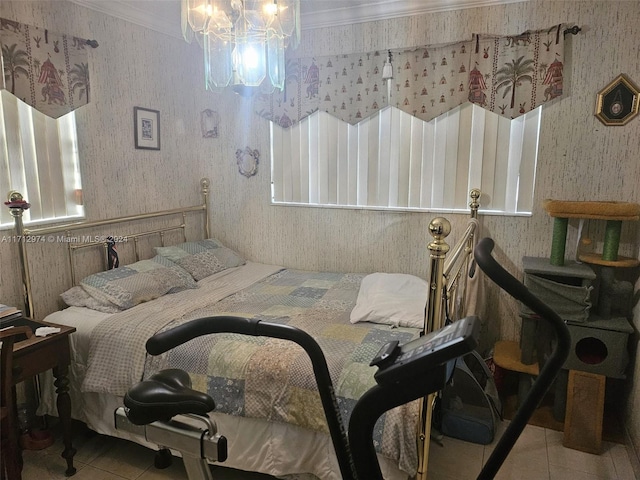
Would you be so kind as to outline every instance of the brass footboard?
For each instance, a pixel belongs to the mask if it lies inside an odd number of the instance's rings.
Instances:
[[[446,237],[451,233],[451,224],[446,218],[438,217],[432,220],[429,225],[429,232],[434,240],[428,244],[430,259],[429,290],[425,312],[425,323],[423,331],[423,335],[444,326],[445,318],[445,307],[451,315],[455,310],[455,304],[456,292],[461,288],[464,294],[466,287],[466,279],[472,256],[474,241],[474,236],[479,224],[477,218],[479,203],[480,191],[474,188],[470,193],[470,219],[463,235],[452,249],[446,242]],[[426,480],[428,464],[432,415],[435,393],[420,400],[418,439],[418,462],[417,480]],[[461,317],[464,312],[455,312]]]

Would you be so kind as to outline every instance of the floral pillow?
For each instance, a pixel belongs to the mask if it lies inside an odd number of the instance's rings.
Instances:
[[[246,263],[245,259],[235,252],[221,244],[220,242],[214,239],[208,239],[195,242],[186,242],[175,246],[165,247],[155,247],[156,253],[174,262],[188,272],[197,281],[226,269],[242,265]]]
[[[92,297],[101,302],[109,302],[122,309],[127,309],[146,301],[152,300],[168,293],[173,293],[190,288],[198,288],[191,275],[174,263],[162,256],[156,255],[154,258],[137,262],[126,266],[91,275],[83,279],[79,285]]]

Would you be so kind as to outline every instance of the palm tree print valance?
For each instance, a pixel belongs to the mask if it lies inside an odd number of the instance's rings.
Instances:
[[[270,95],[260,95],[256,101],[256,112],[286,128],[296,123],[317,110],[323,110],[351,124],[355,124],[389,105],[396,107],[423,120],[428,121],[468,101],[509,118],[515,118],[561,95],[563,91],[564,25],[557,25],[547,29],[527,32],[514,36],[497,36],[485,34],[473,34],[471,39],[453,44],[422,47],[391,51],[393,78],[385,81],[382,76],[384,64],[389,54],[383,51],[334,56],[291,59],[287,62],[285,89]]]
[[[87,48],[87,41],[80,38],[51,32],[45,29],[20,23],[0,17],[0,33],[1,55],[4,77],[2,87],[10,92],[26,103],[52,118],[57,118],[88,103],[90,99],[90,90]]]

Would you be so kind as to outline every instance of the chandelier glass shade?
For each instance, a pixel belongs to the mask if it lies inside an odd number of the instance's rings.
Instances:
[[[204,51],[205,77],[206,88],[213,90],[233,85],[244,85],[250,87],[259,87],[268,78],[267,84],[283,90],[285,80],[285,50],[290,45],[294,48],[298,46],[300,36],[299,7],[300,0],[182,0],[182,30],[185,40],[190,42],[195,38]]]

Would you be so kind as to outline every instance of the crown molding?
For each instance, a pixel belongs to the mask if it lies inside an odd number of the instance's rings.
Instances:
[[[183,38],[180,23],[180,2],[176,0],[145,1],[101,0],[68,0],[73,3],[129,22],[149,29],[181,39]]]
[[[345,6],[337,7],[329,2],[324,2],[322,5],[331,4],[325,8],[314,8],[310,15],[304,15],[305,11],[302,7],[301,22],[302,29],[311,29],[327,27],[349,25],[393,18],[464,9],[484,7],[514,3],[527,2],[531,0],[388,0],[372,0],[351,5],[347,2],[341,2]]]
[[[328,27],[349,25],[386,19],[463,9],[493,6],[514,3],[527,2],[531,0],[381,0],[321,1],[301,0],[301,28],[305,30]],[[180,25],[180,2],[176,0],[137,1],[127,0],[68,0],[78,5],[181,39],[182,35]]]

